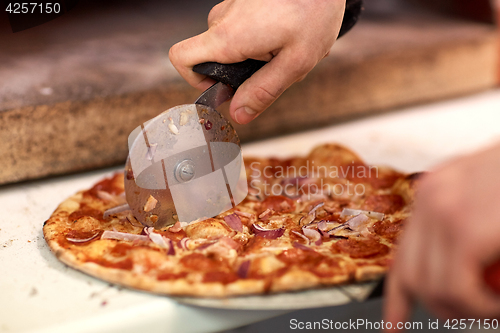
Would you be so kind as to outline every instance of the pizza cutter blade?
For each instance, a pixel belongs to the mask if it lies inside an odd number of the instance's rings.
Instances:
[[[236,89],[249,77],[266,63],[250,59],[241,63],[225,65],[216,63],[206,63],[195,66],[193,71],[210,77],[218,82],[204,92],[195,103],[177,106],[167,110],[156,117],[138,126],[129,136],[129,154],[125,168],[125,192],[128,205],[136,219],[146,226],[161,229],[178,221],[189,222],[213,217],[235,206],[245,198],[248,191],[239,138],[229,121],[216,111],[217,107],[232,97]]]

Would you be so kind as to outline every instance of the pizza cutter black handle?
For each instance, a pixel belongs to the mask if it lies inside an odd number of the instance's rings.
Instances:
[[[242,62],[230,64],[222,64],[214,62],[208,62],[196,65],[193,67],[193,71],[199,74],[205,75],[218,82],[221,82],[230,86],[235,90],[237,90],[239,86],[267,63],[268,62],[251,59],[248,59]]]
[[[350,30],[351,30],[358,21],[363,9],[363,0],[346,0],[346,6],[344,16],[341,28],[338,37],[339,38],[346,34]]]

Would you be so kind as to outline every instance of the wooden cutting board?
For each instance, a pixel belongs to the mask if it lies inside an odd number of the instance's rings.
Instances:
[[[216,2],[198,0],[187,3],[153,1],[106,4],[82,4],[60,18],[38,27],[13,34],[4,21],[0,26],[0,184],[108,166],[123,163],[127,154],[127,137],[132,129],[166,109],[179,104],[192,103],[199,93],[185,83],[170,64],[167,56],[169,47],[176,42],[205,30],[207,13]],[[380,1],[367,1],[367,9],[359,25],[334,46],[330,56],[322,61],[303,81],[294,85],[266,112],[248,126],[235,126],[243,142],[331,124],[354,117],[385,111],[401,106],[453,97],[491,88],[497,84],[498,49],[496,28],[491,25],[450,19],[403,5],[397,0],[388,8],[379,5]],[[227,106],[220,109],[227,115]]]

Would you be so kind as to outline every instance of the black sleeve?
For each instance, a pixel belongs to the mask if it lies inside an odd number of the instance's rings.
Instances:
[[[342,24],[339,35],[339,38],[349,31],[356,23],[360,16],[361,12],[363,8],[362,6],[363,4],[362,0],[346,0],[346,8]]]

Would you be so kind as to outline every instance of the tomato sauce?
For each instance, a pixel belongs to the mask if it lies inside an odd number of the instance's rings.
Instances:
[[[97,193],[98,191],[102,191],[107,192],[114,195],[118,195],[122,193],[124,189],[116,184],[120,182],[119,178],[123,178],[123,174],[119,173],[117,173],[112,177],[104,179],[96,184],[90,189],[84,192],[84,195],[89,195],[93,197],[98,197]]]
[[[214,271],[210,272],[204,273],[203,280],[204,283],[217,282],[224,284],[227,284],[235,281],[239,279],[238,275],[232,272]]]
[[[167,280],[171,280],[185,278],[188,274],[187,272],[175,273],[170,273],[167,272],[163,273],[159,273],[157,276],[157,280],[162,281]]]
[[[84,204],[81,204],[79,209],[72,213],[68,216],[69,221],[74,221],[79,219],[85,216],[89,216],[94,218],[97,220],[102,221],[106,221],[103,217],[103,212],[99,210],[95,209],[92,208]]]
[[[102,258],[91,258],[84,261],[88,262],[92,262],[104,267],[111,268],[127,270],[132,270],[134,264],[131,258],[128,258],[118,262],[111,262]]]

